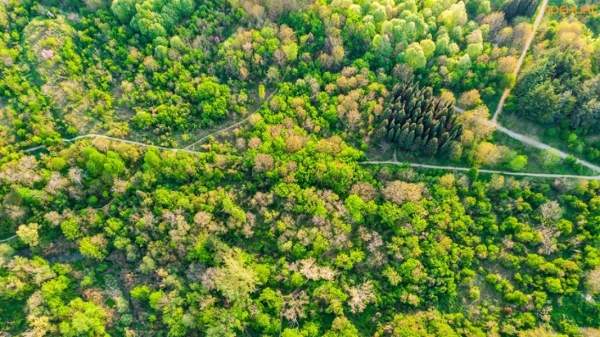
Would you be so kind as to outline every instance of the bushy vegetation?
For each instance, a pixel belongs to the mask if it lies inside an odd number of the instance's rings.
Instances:
[[[480,122],[489,117],[486,105],[513,83],[515,62],[531,27],[525,10],[509,1],[267,0],[84,0],[0,0],[0,336],[189,336],[376,337],[483,336],[597,336],[600,330],[600,182],[559,179],[521,179],[479,173],[478,165],[523,170],[529,158],[509,147],[495,143],[493,125]],[[519,96],[531,94],[521,86],[563,86],[554,79],[562,68],[581,73],[564,75],[574,83],[592,83],[596,46],[583,58],[567,53],[544,72],[535,60],[517,84]],[[415,155],[475,168],[465,174],[414,170],[406,167],[365,165],[372,155],[386,156],[390,142],[399,155]],[[565,126],[582,135],[596,130],[584,119]],[[548,28],[545,34],[549,44],[570,42]],[[570,118],[581,110],[567,105],[556,118]],[[571,101],[588,106],[593,98],[576,93]],[[545,102],[542,97],[523,109],[534,109]],[[94,132],[107,137],[72,138]],[[504,16],[509,6],[517,6],[516,15]]]
[[[572,151],[597,162],[600,160],[600,149],[594,136],[600,132],[600,106],[598,99],[600,92],[600,75],[598,65],[599,38],[577,18],[592,20],[592,15],[576,16],[555,13],[547,18],[542,27],[542,31],[536,41],[537,45],[532,48],[533,53],[527,60],[524,70],[517,83],[512,97],[507,105],[507,110],[537,123],[543,124],[547,131],[544,136],[550,139],[559,139]],[[581,8],[586,4],[582,3],[570,8]]]
[[[17,229],[18,239],[2,245],[1,299],[11,309],[2,312],[7,331],[75,335],[161,334],[176,336],[203,333],[213,336],[298,334],[344,336],[383,335],[405,336],[406,327],[435,336],[447,330],[458,336],[485,335],[488,330],[501,335],[516,335],[545,323],[570,334],[578,331],[576,326],[598,327],[598,271],[600,260],[597,246],[600,184],[568,182],[539,183],[494,177],[490,179],[448,174],[436,177],[419,176],[410,170],[368,170],[355,163],[360,154],[338,139],[307,136],[303,149],[277,151],[273,146],[295,131],[284,124],[263,122],[263,132],[245,139],[262,145],[244,152],[232,149],[200,155],[147,151],[116,143],[81,144],[38,160],[26,155],[2,167],[4,233]],[[577,311],[565,311],[562,306],[581,297]],[[34,255],[21,255],[25,249]]]

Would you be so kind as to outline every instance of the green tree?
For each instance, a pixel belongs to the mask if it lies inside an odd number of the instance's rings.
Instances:
[[[518,155],[516,156],[510,160],[509,165],[510,169],[514,171],[519,171],[523,169],[527,166],[528,160],[527,156],[523,155]]]
[[[79,249],[82,255],[91,258],[98,260],[103,260],[107,253],[107,241],[101,233],[92,237],[88,236],[82,238],[79,242]]]
[[[111,9],[114,14],[120,21],[124,23],[128,23],[131,19],[135,13],[136,0],[113,0],[111,5]]]
[[[91,302],[84,301],[80,298],[76,298],[69,303],[66,309],[64,318],[59,324],[59,329],[62,336],[71,337],[79,336],[100,337],[110,336],[109,335],[106,330],[107,318],[107,314],[104,309]]]
[[[427,63],[427,59],[424,51],[421,45],[415,42],[409,45],[406,50],[404,56],[404,60],[415,70],[423,68]]]

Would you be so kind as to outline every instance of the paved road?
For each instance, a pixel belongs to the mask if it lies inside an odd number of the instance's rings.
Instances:
[[[539,8],[537,16],[535,19],[532,29],[532,31],[525,44],[517,63],[513,73],[516,79],[517,78],[528,51],[534,39],[536,32],[540,25],[546,10],[548,4],[548,0],[542,0],[541,4]],[[492,118],[492,121],[496,122],[503,109],[506,100],[510,94],[512,88],[506,88],[503,93],[496,110]]]
[[[554,179],[559,178],[570,178],[586,180],[600,180],[600,176],[584,176],[576,175],[556,174],[538,173],[518,172],[504,171],[500,170],[478,169],[479,173],[497,174],[515,176],[533,177],[542,178],[550,178]],[[472,168],[464,167],[448,166],[424,164],[406,162],[390,161],[365,161],[360,163],[364,165],[393,165],[408,166],[416,168],[436,169],[441,170],[467,172],[473,169]]]

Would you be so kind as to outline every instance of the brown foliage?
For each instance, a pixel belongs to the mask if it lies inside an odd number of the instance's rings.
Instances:
[[[259,154],[255,157],[254,166],[254,170],[257,172],[265,172],[270,170],[273,169],[274,165],[274,161],[271,155],[267,154]]]
[[[401,204],[407,201],[418,201],[423,197],[424,187],[422,184],[417,184],[400,181],[393,181],[388,183],[387,183],[385,187],[382,192],[386,200]]]

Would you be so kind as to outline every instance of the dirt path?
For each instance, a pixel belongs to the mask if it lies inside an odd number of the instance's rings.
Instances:
[[[248,120],[252,114],[251,112],[248,116],[243,119],[228,126],[218,130],[203,137],[202,137],[198,140],[184,147],[184,149],[191,149],[198,144],[207,139],[211,136],[221,133],[236,127],[248,121]]]
[[[541,23],[546,10],[548,4],[548,0],[542,0],[537,16],[534,21],[532,31],[530,35],[526,41],[513,73],[516,79],[524,62],[527,53],[534,39],[536,32],[539,27]],[[510,94],[512,88],[506,88],[501,97],[496,110],[492,118],[492,122],[497,122],[498,118],[502,112],[504,104],[506,100]]]
[[[166,151],[183,152],[197,154],[201,153],[201,152],[189,150],[184,148],[172,148],[150,144],[124,139],[104,135],[96,134],[85,134],[73,138],[67,139],[62,139],[62,143],[70,143],[74,142],[78,140],[87,139],[97,139],[95,138],[105,139],[113,141],[118,142],[149,148],[151,147]],[[44,148],[48,148],[44,145],[40,145],[22,151],[28,153],[34,152]]]
[[[523,143],[542,150],[547,150],[555,154],[563,159],[570,157],[574,158],[577,163],[594,171],[600,173],[600,167],[587,161],[577,158],[570,154],[555,148],[547,144],[541,142],[529,136],[521,134],[506,128],[496,123],[495,126],[497,131],[499,131],[507,135],[512,138],[517,140]]]
[[[9,241],[16,238],[18,236],[14,235],[5,239],[0,240],[0,243],[8,242]]]
[[[143,143],[139,142],[102,135],[92,134],[88,134],[69,139],[64,139],[63,142],[72,142],[83,139],[89,139],[100,138],[109,140],[148,148],[155,148],[166,151],[183,152],[193,154],[200,154],[200,151],[195,151],[184,148],[172,148]],[[559,174],[533,173],[480,169],[479,172],[488,173],[494,173],[507,175],[536,177],[549,178],[574,178],[583,179],[600,180],[600,176],[586,176]],[[359,163],[367,165],[382,164],[407,165],[412,167],[438,169],[458,171],[468,171],[472,168],[449,166],[443,166],[414,163],[406,163],[394,161],[365,161]],[[555,149],[546,144],[541,143],[523,135],[521,135],[498,125],[499,130],[506,133],[523,142],[539,148],[557,151],[557,154],[562,153],[566,159],[568,154]],[[584,161],[577,160],[583,165],[600,172],[600,167],[591,164]],[[22,151],[25,152],[31,152],[44,147],[44,145]],[[220,130],[215,133],[225,130]]]
[[[501,132],[510,137],[526,145],[542,150],[550,151],[558,156],[562,159],[564,159],[568,157],[572,157],[578,164],[588,168],[595,172],[600,173],[600,166],[594,164],[584,160],[578,158],[568,153],[551,146],[540,141],[527,135],[521,134],[505,127],[494,121],[485,120],[481,120],[482,123],[488,124],[494,127],[496,131]],[[465,110],[459,107],[454,107],[457,112],[463,113]]]
[[[496,174],[514,176],[530,177],[555,179],[560,178],[569,178],[587,180],[600,180],[600,176],[585,176],[561,174],[535,173],[503,171],[501,170],[477,169],[479,173]],[[450,166],[434,165],[405,162],[391,161],[365,161],[360,163],[364,165],[398,165],[402,166],[404,165],[416,168],[434,169],[450,171],[455,171],[468,172],[472,170],[472,168],[464,167]]]
[[[247,122],[251,115],[259,109],[259,106],[248,114],[248,116],[241,120],[230,125],[210,133],[196,141],[182,148],[172,148],[150,144],[98,134],[87,134],[68,139],[63,139],[62,142],[68,143],[83,139],[89,139],[100,138],[148,148],[155,148],[166,151],[181,152],[193,154],[199,154],[202,152],[192,150],[193,147],[212,136],[229,130]],[[573,155],[566,153],[534,139],[528,136],[517,133],[500,125],[494,120],[491,121],[485,120],[484,123],[493,123],[497,130],[525,144],[544,150],[548,150],[553,152],[563,159]],[[570,178],[600,180],[600,176],[587,176],[556,174],[517,172],[494,170],[480,169],[479,172],[518,176],[524,176],[546,178]],[[458,171],[468,171],[472,168],[449,166],[443,166],[413,163],[405,163],[397,162],[394,154],[394,161],[366,161],[360,163],[367,165],[385,164],[402,165],[408,165],[412,167]],[[516,71],[518,73],[528,49],[533,39],[536,30],[540,23],[549,0],[543,0],[540,10],[534,24],[534,30],[527,42],[518,64]],[[595,171],[600,173],[600,167],[583,160],[575,158],[576,162]],[[43,145],[39,145],[22,151],[26,153],[31,153],[47,147]],[[266,97],[264,101],[268,101],[278,91],[276,90]],[[455,110],[462,113],[466,110],[455,106]],[[503,105],[502,99],[499,108]]]
[[[153,147],[161,150],[197,154],[202,152],[192,150],[193,147],[210,137],[229,130],[243,124],[249,120],[250,116],[260,109],[263,103],[267,101],[278,92],[278,88],[266,96],[261,103],[256,108],[249,112],[247,116],[241,120],[232,124],[216,130],[202,137],[198,140],[182,148],[173,148],[150,144],[126,139],[118,138],[100,134],[90,133],[78,136],[68,139],[62,139],[61,142],[74,142],[82,139],[86,139],[100,138],[143,147]],[[44,145],[39,145],[22,151],[26,153],[31,153],[41,149],[48,148]]]

